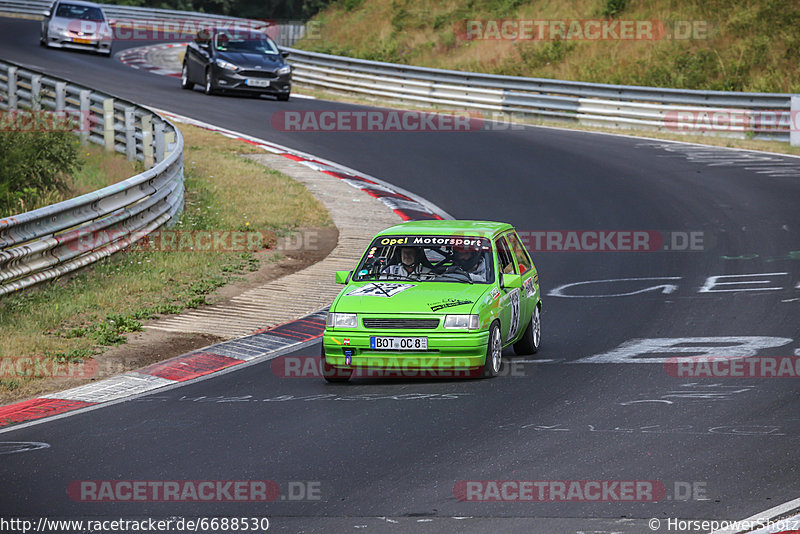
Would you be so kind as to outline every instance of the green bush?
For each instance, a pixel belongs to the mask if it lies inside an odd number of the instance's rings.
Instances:
[[[40,207],[51,203],[68,190],[70,175],[81,167],[79,158],[77,137],[68,132],[34,132],[0,131],[0,217],[5,217]]]
[[[613,18],[620,14],[625,8],[628,0],[606,0],[604,6],[601,11],[601,14],[605,17]]]

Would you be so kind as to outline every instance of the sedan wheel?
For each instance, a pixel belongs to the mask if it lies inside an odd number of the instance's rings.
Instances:
[[[514,350],[519,355],[527,355],[537,353],[540,347],[541,339],[541,322],[539,305],[534,308],[531,319],[525,332],[518,342],[514,344]]]
[[[184,63],[182,68],[181,81],[181,88],[183,89],[190,90],[194,88],[194,83],[190,81],[188,77],[188,66]]]
[[[498,375],[502,364],[502,343],[499,325],[495,321],[490,328],[489,337],[485,362],[483,369],[483,377],[490,378]]]
[[[215,92],[213,85],[211,70],[210,69],[206,71],[205,82],[205,94],[210,95],[214,94]]]

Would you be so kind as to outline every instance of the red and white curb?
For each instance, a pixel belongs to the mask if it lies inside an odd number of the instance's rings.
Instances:
[[[40,420],[82,409],[126,399],[168,386],[201,378],[241,364],[272,359],[313,342],[322,336],[328,310],[323,310],[297,320],[241,338],[217,344],[127,373],[64,391],[6,406],[0,408],[0,428],[27,422]],[[18,429],[18,425],[0,431]]]

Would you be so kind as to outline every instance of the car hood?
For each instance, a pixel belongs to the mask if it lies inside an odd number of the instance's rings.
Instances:
[[[235,52],[217,52],[216,57],[223,60],[244,68],[255,68],[259,67],[266,71],[273,71],[285,65],[280,55],[273,55],[253,53]]]
[[[468,314],[494,286],[490,284],[471,284],[440,282],[386,281],[350,283],[343,291],[336,302],[334,312],[396,314],[433,314],[440,315],[448,313]]]
[[[72,30],[86,31],[89,33],[97,33],[103,29],[109,30],[108,22],[86,21],[80,21],[82,20],[63,17],[52,17],[49,22],[50,25],[66,28]]]

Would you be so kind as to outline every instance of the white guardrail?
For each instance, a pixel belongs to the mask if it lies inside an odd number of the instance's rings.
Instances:
[[[153,231],[175,220],[183,206],[184,189],[183,139],[179,130],[169,122],[145,108],[100,92],[0,60],[0,108],[4,122],[42,120],[47,124],[53,124],[53,117],[63,117],[65,121],[73,120],[82,143],[93,142],[143,162],[146,171],[108,187],[50,206],[0,219],[0,296],[58,277],[81,268],[129,246]]]
[[[688,133],[702,133],[783,141],[799,147],[798,125],[800,110],[800,95],[785,94],[708,91],[614,85],[462,72],[361,60],[288,48],[293,69],[293,83],[297,85],[382,99],[397,100],[422,105],[481,111],[549,119],[577,121],[581,124],[617,128],[646,128]]]
[[[279,46],[291,46],[305,35],[306,25],[300,21],[252,20],[220,15],[162,9],[125,6],[109,4],[100,4],[109,19],[116,20],[118,25],[145,28],[155,24],[167,34],[173,31],[194,34],[201,26],[217,24],[253,27],[266,31],[276,42]],[[5,13],[20,15],[41,19],[43,11],[51,7],[53,0],[0,0],[0,14]]]

